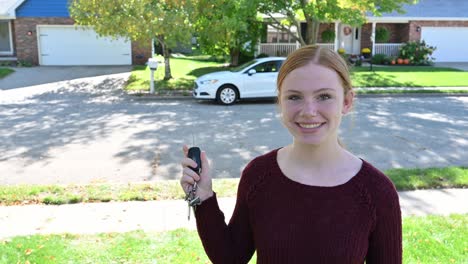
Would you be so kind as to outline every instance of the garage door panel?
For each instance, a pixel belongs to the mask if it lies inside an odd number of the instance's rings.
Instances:
[[[92,29],[80,27],[68,26],[39,26],[39,55],[41,58],[41,65],[131,65],[131,43],[122,38],[114,39],[107,37],[99,37]]]
[[[468,27],[422,27],[421,39],[425,41],[428,45],[437,47],[433,54],[436,62],[464,62],[468,61]]]

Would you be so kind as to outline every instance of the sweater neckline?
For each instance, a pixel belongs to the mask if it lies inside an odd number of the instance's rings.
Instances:
[[[280,179],[282,181],[287,184],[304,189],[327,191],[335,191],[344,189],[348,186],[353,184],[361,178],[367,164],[365,160],[361,159],[362,163],[361,167],[357,173],[346,182],[338,185],[332,186],[326,186],[310,185],[302,183],[296,181],[291,179],[285,175],[279,166],[277,159],[278,151],[282,148],[276,148],[271,155],[273,167],[272,169],[275,173]]]

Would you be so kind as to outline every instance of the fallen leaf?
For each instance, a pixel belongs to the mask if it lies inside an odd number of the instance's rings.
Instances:
[[[28,255],[32,254],[33,250],[31,249],[26,249],[25,252],[26,255]]]

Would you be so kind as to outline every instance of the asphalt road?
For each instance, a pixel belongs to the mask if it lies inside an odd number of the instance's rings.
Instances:
[[[28,183],[32,184],[114,182],[135,182],[179,178],[181,171],[179,163],[182,154],[181,148],[184,143],[191,145],[192,141],[206,151],[213,164],[214,177],[239,177],[241,171],[253,157],[290,143],[292,139],[279,121],[276,106],[272,101],[246,102],[227,107],[207,102],[199,102],[191,100],[143,100],[123,94],[120,89],[128,73],[116,74],[0,91],[0,184]],[[468,97],[419,97],[406,97],[358,98],[354,112],[344,119],[340,135],[348,149],[383,170],[390,168],[461,165],[468,166]]]

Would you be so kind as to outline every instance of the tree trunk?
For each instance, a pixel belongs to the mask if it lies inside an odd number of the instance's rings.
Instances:
[[[231,61],[230,65],[233,66],[238,66],[239,62],[240,50],[239,48],[230,48],[230,53]]]
[[[164,80],[168,80],[172,78],[170,66],[170,53],[168,48],[164,40],[164,36],[161,35],[157,37],[158,42],[161,44],[163,56],[164,57],[165,69],[165,73]]]
[[[305,20],[307,21],[306,36],[306,44],[317,44],[318,40],[318,36],[320,23],[318,20],[312,18]]]

